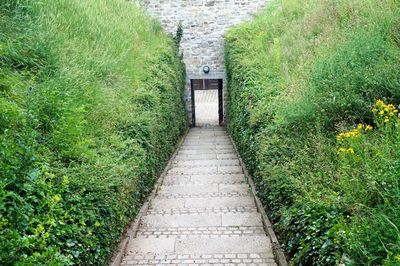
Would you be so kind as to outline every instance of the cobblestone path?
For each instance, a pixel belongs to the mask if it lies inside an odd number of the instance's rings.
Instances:
[[[246,181],[236,153],[224,128],[216,127],[212,128],[197,128],[191,129],[173,162],[156,196],[152,201],[147,212],[143,217],[136,237],[129,242],[122,265],[272,265],[276,265],[272,251],[270,240],[264,231],[260,215],[257,211],[249,186]]]

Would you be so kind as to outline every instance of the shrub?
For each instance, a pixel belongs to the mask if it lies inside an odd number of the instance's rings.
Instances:
[[[334,265],[343,261],[350,265],[398,265],[398,249],[400,240],[397,233],[399,212],[398,153],[396,149],[400,140],[382,129],[372,110],[376,99],[385,99],[395,105],[400,103],[400,65],[399,24],[400,6],[398,1],[349,1],[284,0],[270,2],[265,10],[252,21],[238,26],[227,33],[225,46],[228,86],[228,128],[244,160],[256,182],[258,195],[265,205],[281,238],[282,244],[293,263],[301,265]],[[359,135],[350,146],[347,139],[339,142],[335,136],[341,132]],[[352,158],[352,163],[346,161],[347,156]],[[361,123],[361,129],[353,126]],[[385,233],[383,228],[390,228]]]
[[[186,126],[183,101],[184,71],[173,39],[162,32],[160,25],[147,17],[143,10],[123,0],[107,1],[24,0],[20,1],[1,1],[0,8],[0,265],[102,265],[106,263],[125,227],[137,212],[144,198],[150,190]]]

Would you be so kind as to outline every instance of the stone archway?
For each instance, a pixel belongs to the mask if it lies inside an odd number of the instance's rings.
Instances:
[[[195,79],[222,79],[224,86],[223,90],[225,111],[227,94],[224,61],[224,42],[223,37],[227,29],[243,21],[250,19],[254,13],[263,8],[267,4],[267,0],[160,0],[140,0],[141,4],[152,14],[160,20],[166,31],[175,34],[180,21],[183,27],[183,35],[180,49],[183,55],[183,59],[186,65],[187,83],[185,95],[186,107],[188,114],[189,124],[193,125],[192,116],[192,112],[191,87],[190,80]],[[207,74],[203,70],[203,66],[208,66],[210,70]],[[224,112],[223,121],[226,121],[226,113]]]

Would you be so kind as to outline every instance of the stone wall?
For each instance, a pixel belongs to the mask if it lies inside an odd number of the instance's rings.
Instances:
[[[224,61],[224,46],[223,36],[226,31],[234,25],[251,18],[253,14],[263,8],[266,4],[266,0],[141,0],[146,9],[160,20],[165,29],[175,35],[179,22],[181,22],[183,27],[183,36],[181,44],[181,50],[186,67],[187,75],[187,89],[185,95],[186,106],[189,116],[189,121],[191,124],[191,110],[190,79],[200,79],[215,78],[224,80],[224,99],[226,99],[226,89]],[[210,71],[207,75],[202,71],[205,65],[210,66]],[[226,101],[224,101],[224,114],[226,109]]]

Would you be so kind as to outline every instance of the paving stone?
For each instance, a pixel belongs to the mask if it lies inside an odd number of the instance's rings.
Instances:
[[[174,175],[170,174],[165,176],[163,182],[164,185],[183,184],[187,184],[191,181],[190,180],[191,177],[187,175]]]
[[[174,166],[181,167],[189,167],[208,166],[239,166],[241,162],[237,159],[226,159],[224,160],[194,160],[196,161],[190,160],[182,160],[180,161],[176,160],[173,164]]]
[[[158,196],[159,199],[168,199],[189,198],[213,198],[230,197],[247,196],[251,196],[251,193],[247,192],[207,192],[193,193],[185,194],[188,192],[183,191],[182,192],[174,194],[170,193],[159,193]]]
[[[220,184],[218,186],[219,188],[218,192],[239,192],[243,193],[251,191],[250,190],[250,188],[248,184]]]
[[[153,237],[158,237],[162,238],[166,237],[185,238],[192,236],[197,236],[203,238],[213,238],[227,236],[239,236],[248,235],[252,236],[257,235],[265,236],[264,230],[262,226],[214,226],[192,227],[146,227],[143,223],[141,229],[137,233],[138,236],[150,238]]]
[[[230,174],[243,173],[243,170],[241,166],[218,166],[217,171],[220,174]]]
[[[183,143],[183,145],[192,145],[196,146],[203,145],[232,145],[231,142],[228,137],[214,137],[211,139],[201,139],[201,137],[198,137],[194,138],[187,138]]]
[[[205,138],[201,136],[187,136],[184,142],[183,141],[183,145],[192,145],[192,144],[196,145],[200,145],[217,144],[221,144],[219,145],[225,144],[223,145],[231,144],[231,142],[228,136],[214,136]]]
[[[217,174],[218,172],[218,167],[214,166],[210,166],[206,167],[194,167],[190,168],[180,167],[174,167],[170,170],[167,172],[170,174],[205,174],[203,173]]]
[[[254,200],[252,197],[248,196],[239,196],[237,197],[225,197],[203,198],[189,198],[185,199],[185,207],[191,208],[208,207],[234,207],[232,206],[239,207],[254,206]]]
[[[221,220],[222,214],[208,213],[199,213],[201,214],[167,215],[147,215],[142,219],[142,223],[143,227],[151,227],[160,228],[165,227],[169,228],[182,227],[194,227],[217,226],[221,226]],[[225,224],[229,224],[226,221]]]
[[[213,153],[194,154],[183,154],[178,152],[177,156],[176,157],[177,160],[204,160],[204,159],[208,160],[213,159],[217,159],[217,154]],[[219,157],[224,158],[234,159],[238,158],[234,155],[236,154],[218,154]]]
[[[273,257],[271,250],[271,244],[269,239],[265,236],[258,236],[230,236],[218,238],[200,238],[195,236],[184,239],[177,239],[175,248],[175,252],[179,253],[188,254],[195,254],[204,253],[210,254],[239,253],[257,253],[262,252],[271,253],[271,257]]]
[[[209,148],[205,148],[203,149],[197,149],[189,150],[191,149],[186,150],[182,150],[178,152],[179,157],[180,156],[191,155],[206,155],[210,154],[211,155],[216,154],[214,155],[225,154],[235,154],[235,150],[233,148],[223,149]]]
[[[251,265],[276,266],[274,259],[270,258],[255,259],[249,258],[248,259],[249,255],[255,255],[253,254],[223,254],[225,255],[217,254],[201,254],[203,255],[194,254],[174,255],[169,254],[163,255],[154,256],[158,259],[150,259],[136,258],[142,256],[128,256],[124,259],[123,264],[126,265],[139,265],[143,264],[148,265],[175,265],[180,266],[185,265],[184,262],[191,261],[194,262],[187,265],[214,265],[212,266],[221,265],[225,266],[228,265],[242,265],[247,266]],[[235,257],[239,255],[243,255],[246,257],[244,259]],[[255,254],[258,255],[263,255],[261,254]]]
[[[257,209],[236,153],[223,128],[217,128],[203,129],[195,128],[190,130],[185,143],[172,163],[146,214],[142,218],[136,237],[130,240],[121,265],[256,265],[276,266],[272,252],[271,243],[264,230],[260,214]]]
[[[153,238],[137,237],[129,241],[129,243],[127,247],[127,251],[134,254],[146,254],[150,253],[153,254],[161,254],[170,253],[174,252],[175,246],[175,239],[169,238]]]
[[[204,150],[211,149],[222,150],[226,149],[233,150],[233,148],[232,144],[228,143],[223,144],[211,142],[206,142],[208,143],[185,143],[181,146],[180,151],[187,150]]]
[[[237,155],[235,154],[230,153],[227,153],[223,154],[217,154],[215,155],[217,159],[237,159]]]
[[[180,208],[166,209],[160,210],[150,209],[148,210],[148,214],[163,214],[161,215],[170,214],[177,214],[208,213],[234,213],[257,212],[257,208],[254,206],[248,207],[227,207],[207,208],[209,207],[201,208]]]
[[[190,182],[202,183],[206,184],[209,183],[213,183],[240,182],[244,182],[245,178],[243,174],[234,174],[226,175],[220,174],[216,174],[214,175],[191,175],[190,178]]]
[[[219,187],[214,185],[207,184],[203,184],[195,185],[189,184],[187,185],[179,185],[161,186],[159,192],[157,193],[161,195],[166,194],[175,194],[182,195],[180,194],[188,195],[197,194],[206,192],[210,193],[211,192],[219,192]]]
[[[222,226],[262,226],[262,223],[260,214],[256,212],[252,212],[254,213],[228,213],[222,214]]]
[[[169,209],[176,208],[184,208],[186,199],[178,198],[180,199],[170,199],[156,198],[152,200],[151,204],[151,208],[157,210]]]

